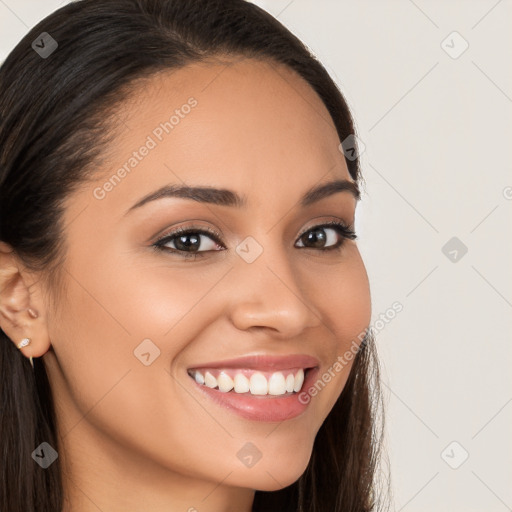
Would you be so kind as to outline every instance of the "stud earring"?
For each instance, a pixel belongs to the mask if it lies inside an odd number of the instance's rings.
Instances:
[[[30,338],[24,338],[17,346],[18,349],[20,349],[26,346],[31,342]]]
[[[30,338],[24,338],[17,346],[18,349],[21,349],[26,346],[30,344],[31,340]],[[32,369],[34,369],[33,358],[32,356],[29,356],[29,360],[32,367]]]

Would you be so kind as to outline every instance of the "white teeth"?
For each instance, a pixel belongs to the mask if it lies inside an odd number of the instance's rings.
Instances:
[[[267,380],[263,374],[259,373],[253,373],[250,378],[250,390],[251,394],[256,395],[263,395],[268,394],[268,385]]]
[[[234,383],[234,389],[236,393],[245,393],[250,391],[249,379],[244,375],[240,373],[235,374]]]
[[[286,384],[284,376],[281,372],[277,372],[272,374],[269,380],[268,387],[268,393],[271,395],[283,395],[286,391]]]
[[[268,380],[262,373],[258,372],[252,373],[249,379],[244,373],[235,373],[234,379],[224,370],[219,373],[216,378],[209,370],[204,373],[198,370],[192,371],[191,375],[198,384],[206,386],[210,388],[217,388],[222,392],[226,393],[232,391],[239,393],[249,393],[253,395],[272,395],[277,396],[300,391],[304,382],[304,369],[299,369],[295,375],[290,373],[285,377],[282,371],[271,374]]]
[[[209,372],[206,372],[205,377],[205,385],[208,387],[213,388],[217,387],[217,381],[215,377]]]
[[[286,391],[289,392],[293,392],[294,390],[295,379],[293,374],[289,374],[286,378]]]
[[[304,381],[304,373],[303,369],[300,369],[295,376],[294,383],[294,391],[296,392],[300,391]]]
[[[218,387],[221,392],[228,392],[232,390],[234,386],[234,383],[232,379],[226,373],[222,372],[221,372],[217,378]]]

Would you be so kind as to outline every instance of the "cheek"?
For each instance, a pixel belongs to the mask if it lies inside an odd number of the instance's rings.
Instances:
[[[51,340],[59,364],[52,368],[60,407],[63,433],[70,432],[69,443],[85,437],[91,426],[95,432],[111,437],[131,450],[179,471],[192,474],[203,464],[207,472],[209,465],[201,461],[206,452],[218,460],[221,456],[210,446],[226,446],[226,432],[207,416],[202,406],[189,398],[172,366],[189,343],[218,315],[213,310],[215,302],[204,297],[225,272],[213,271],[208,275],[191,279],[192,271],[171,271],[168,266],[146,267],[117,259],[115,265],[103,258],[91,259],[87,265],[68,264],[70,278],[66,284],[67,292],[59,306],[59,317],[52,319]],[[233,447],[227,460],[229,464],[239,464],[236,454],[239,447]]]
[[[308,298],[320,313],[324,324],[329,331],[334,334],[337,341],[337,355],[344,351],[355,339],[359,344],[359,338],[371,322],[371,298],[367,273],[356,244],[346,246],[343,260],[339,264],[331,266],[325,266],[314,272],[309,271],[307,275],[309,293]]]
[[[104,369],[98,377],[105,374],[122,376],[124,368],[135,368],[158,365],[170,371],[170,364],[205,327],[215,320],[218,313],[209,292],[221,278],[226,269],[217,268],[204,272],[170,266],[162,263],[145,263],[129,256],[124,260],[117,256],[113,262],[103,256],[95,260],[91,258],[86,265],[83,261],[69,262],[67,292],[59,307],[59,317],[53,322],[52,337],[54,347],[66,370],[78,380],[79,375],[86,379],[88,372]],[[99,381],[95,378],[91,386]]]
[[[324,363],[323,372],[319,374],[311,387],[304,391],[314,400],[318,413],[319,427],[330,411],[344,388],[350,374],[359,347],[371,320],[371,300],[369,283],[365,267],[357,246],[354,244],[346,248],[343,260],[337,265],[324,267],[317,272],[308,271],[309,287],[308,298],[319,314],[325,327],[325,336],[317,341],[324,344],[324,353],[328,355]]]

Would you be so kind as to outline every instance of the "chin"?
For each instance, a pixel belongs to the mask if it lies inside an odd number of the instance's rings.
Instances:
[[[296,453],[294,457],[285,457],[269,462],[261,467],[258,472],[251,475],[247,486],[256,490],[269,492],[280,490],[293,484],[299,479],[306,469],[310,460],[311,452],[305,453],[300,457]],[[255,466],[252,471],[257,468]]]

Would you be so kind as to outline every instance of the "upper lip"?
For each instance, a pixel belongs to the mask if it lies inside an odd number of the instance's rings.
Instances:
[[[211,368],[229,368],[233,369],[240,368],[245,368],[263,371],[282,370],[300,368],[312,368],[319,365],[319,360],[312,356],[301,354],[295,354],[291,355],[283,355],[279,356],[271,355],[254,355],[231,359],[203,363],[190,367],[190,369]]]

